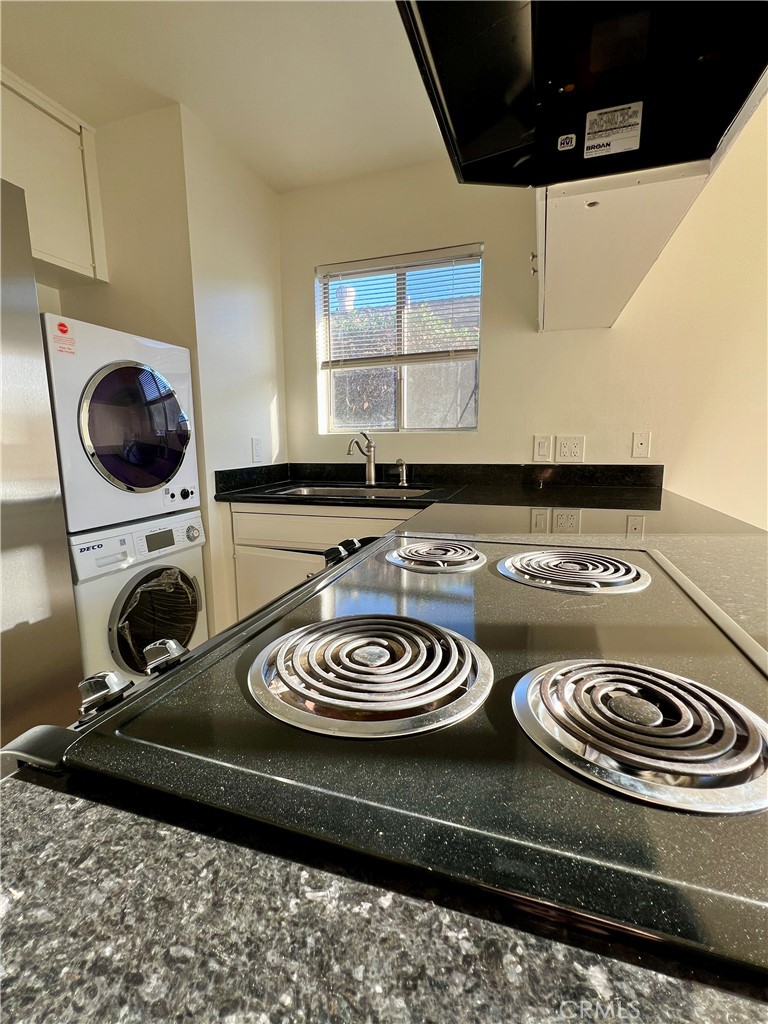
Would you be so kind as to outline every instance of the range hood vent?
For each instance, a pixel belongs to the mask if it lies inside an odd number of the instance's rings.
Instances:
[[[753,2],[562,2],[558,0],[458,2],[451,0],[398,0],[398,7],[459,182],[536,187],[710,159],[764,71],[768,58],[764,3]]]

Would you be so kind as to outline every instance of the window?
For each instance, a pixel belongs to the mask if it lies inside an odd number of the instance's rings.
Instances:
[[[356,430],[471,430],[477,427],[482,244],[477,244],[400,256],[316,268],[316,315],[318,352],[320,429],[324,432]]]

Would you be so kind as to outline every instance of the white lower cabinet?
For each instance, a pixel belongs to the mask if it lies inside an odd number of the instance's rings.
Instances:
[[[332,515],[328,515],[328,509],[313,506],[263,505],[238,503],[232,505],[235,572],[238,617],[242,619],[325,567],[324,550],[346,539],[382,536],[416,513],[419,509],[351,508],[334,507]]]
[[[243,618],[305,580],[325,567],[325,560],[322,554],[243,546],[238,545],[235,550],[236,566],[236,586],[238,617]]]

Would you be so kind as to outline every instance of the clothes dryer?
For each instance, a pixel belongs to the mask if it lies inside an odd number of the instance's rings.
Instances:
[[[146,519],[179,510],[194,509],[200,505],[189,352],[185,348],[51,314],[44,314],[43,320],[68,534]]]

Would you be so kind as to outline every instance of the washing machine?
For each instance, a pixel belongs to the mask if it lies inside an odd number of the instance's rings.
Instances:
[[[205,537],[200,512],[180,513],[117,527],[88,532],[69,539],[75,584],[74,588],[84,668],[87,675],[117,668],[125,677],[137,680],[145,678],[146,660],[142,653],[148,645],[162,639],[174,639],[190,650],[208,639],[205,605],[202,553]]]
[[[189,351],[185,348],[51,314],[43,315],[55,426],[68,533],[76,533],[200,507]]]

